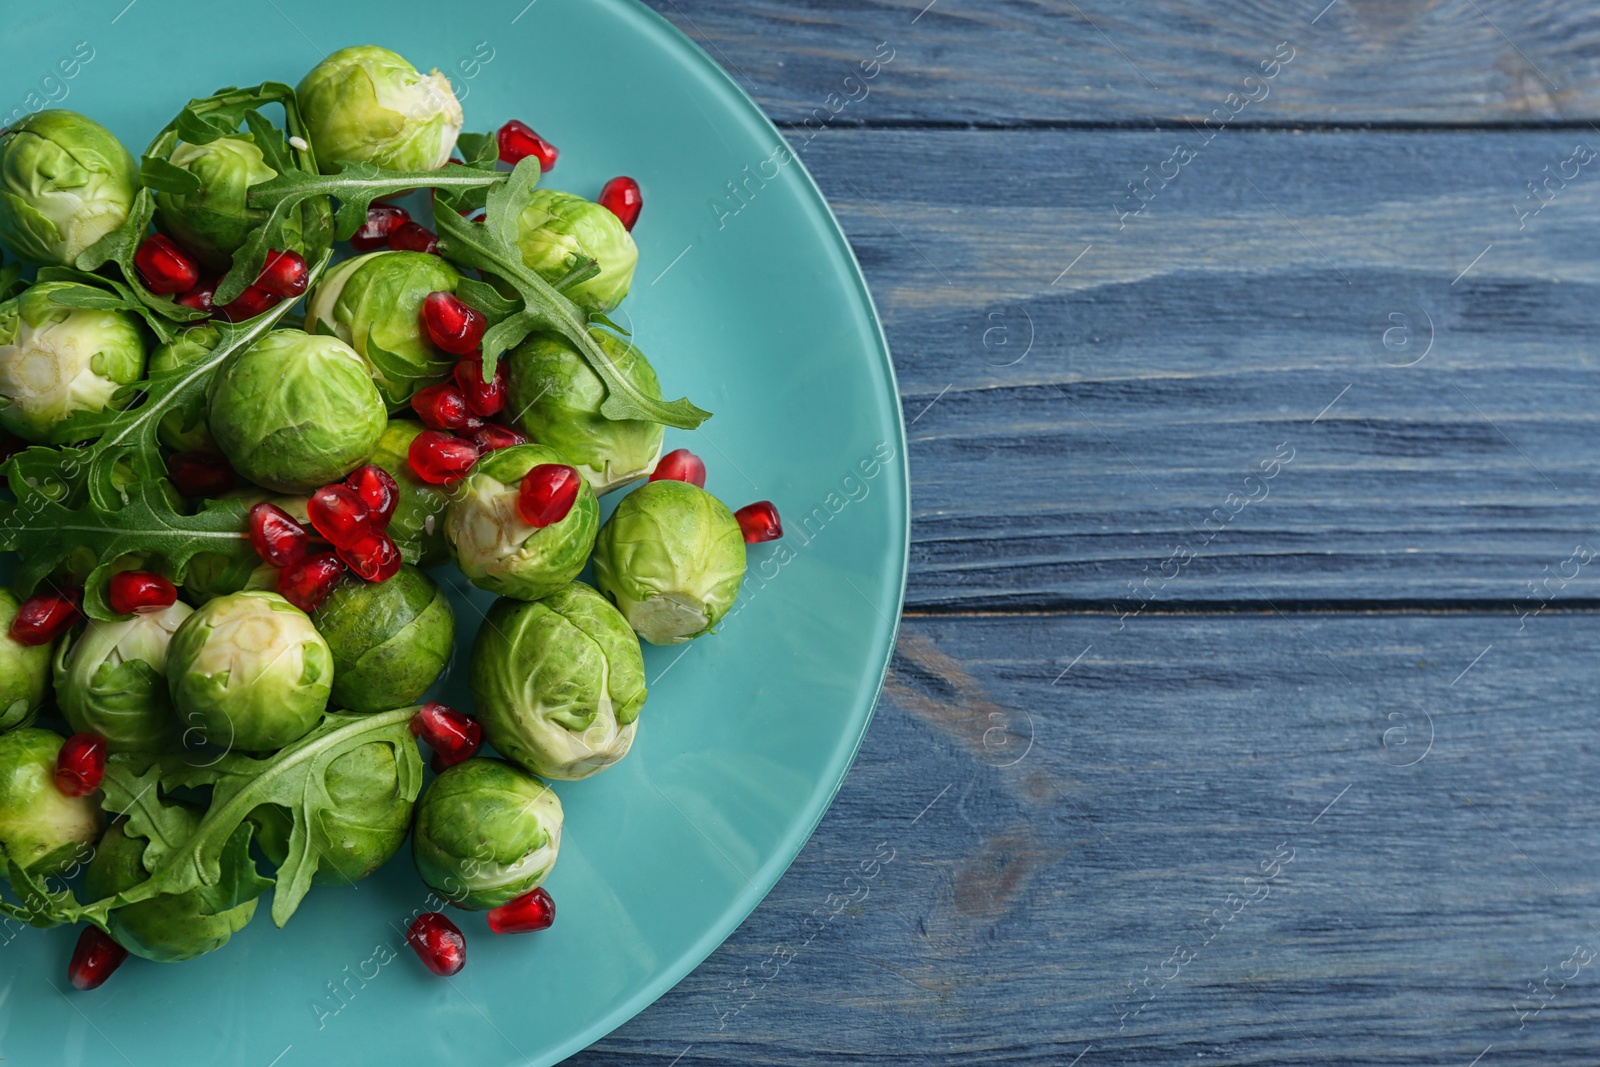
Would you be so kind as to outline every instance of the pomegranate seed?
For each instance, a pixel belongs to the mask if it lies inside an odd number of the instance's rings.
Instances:
[[[504,360],[497,361],[493,378],[485,383],[482,373],[483,367],[482,360],[468,357],[458,361],[454,373],[455,381],[465,398],[466,405],[473,414],[486,417],[499,413],[505,407],[507,388],[507,367]]]
[[[423,324],[432,342],[443,351],[458,356],[471,355],[479,346],[487,327],[487,320],[483,315],[448,292],[438,291],[429,294],[424,301],[422,313]]]
[[[522,479],[517,503],[519,512],[527,524],[540,528],[548,527],[563,520],[569,514],[577,499],[581,486],[581,477],[575,468],[564,464],[541,464],[532,468]]]
[[[494,424],[487,424],[471,435],[471,439],[478,448],[481,455],[498,449],[527,443],[527,438],[519,432]]]
[[[735,516],[741,528],[745,542],[751,544],[766,542],[776,540],[783,536],[782,524],[776,508],[770,501],[760,501],[736,510]]]
[[[286,512],[274,504],[263,502],[251,508],[248,514],[248,532],[252,546],[263,561],[280,568],[289,566],[303,559],[307,553],[309,537],[306,530]]]
[[[282,297],[255,283],[248,287],[233,301],[222,307],[219,311],[223,318],[231,322],[242,322],[264,313],[281,302]]]
[[[35,646],[51,643],[81,616],[76,598],[59,592],[51,591],[36,594],[24,600],[10,626],[8,635],[22,645]]]
[[[199,266],[175,242],[160,233],[145,239],[135,253],[134,262],[139,274],[152,293],[163,295],[185,293],[198,285],[200,278]]]
[[[340,558],[363,580],[376,583],[386,581],[394,576],[400,569],[402,561],[398,548],[386,532],[368,527],[359,531],[348,542],[338,545],[336,550]]]
[[[322,486],[311,497],[307,506],[308,517],[314,529],[336,546],[346,545],[369,530],[374,520],[372,510],[361,495],[347,485],[335,485]]]
[[[390,249],[435,254],[437,246],[437,236],[430,230],[412,221],[405,221],[390,233],[388,244]]]
[[[170,481],[183,496],[206,498],[218,496],[233,488],[238,477],[233,469],[223,457],[209,453],[195,452],[174,453],[167,458],[167,467]]]
[[[632,231],[642,210],[642,194],[638,183],[630,177],[620,176],[610,180],[602,189],[598,202],[618,217],[628,231]]]
[[[457,710],[435,701],[423,705],[414,715],[410,724],[411,732],[434,749],[442,767],[452,766],[473,756],[482,745],[482,727],[476,720]]]
[[[526,124],[518,120],[511,120],[501,127],[497,134],[500,160],[513,166],[525,157],[532,155],[538,158],[542,173],[549,173],[556,164],[559,154],[555,146],[540,136]]]
[[[199,283],[176,298],[175,302],[180,305],[211,313],[215,310],[213,297],[218,283],[218,279],[209,279]]]
[[[436,975],[451,976],[459,972],[465,964],[466,950],[465,940],[459,928],[443,913],[429,912],[419,916],[409,927],[406,939],[426,967]]]
[[[704,462],[688,449],[677,449],[663,456],[650,476],[649,481],[666,480],[675,480],[689,483],[704,489],[707,471]]]
[[[68,972],[69,981],[75,988],[85,991],[96,989],[106,981],[128,957],[129,953],[106,933],[96,926],[87,926],[81,933],[70,960]]]
[[[158,574],[145,571],[121,571],[112,576],[107,584],[107,600],[112,610],[118,614],[141,614],[165,610],[174,604],[177,598],[176,588],[170,581]]]
[[[466,398],[458,387],[449,383],[441,383],[418,391],[411,400],[413,409],[424,424],[435,430],[459,430],[464,428],[471,415]]]
[[[102,735],[91,733],[77,733],[68,738],[59,751],[54,776],[55,785],[62,794],[71,797],[84,797],[96,791],[100,786],[104,775],[107,755],[107,741]]]
[[[14,456],[30,447],[30,443],[15,435],[0,433],[0,464],[8,461]]]
[[[369,464],[356,469],[346,478],[346,485],[355,491],[371,510],[374,524],[378,526],[387,526],[398,504],[399,488],[393,477],[380,466]]]
[[[278,579],[278,592],[294,606],[309,614],[321,606],[344,573],[345,565],[334,553],[328,552],[307,556],[282,570]]]
[[[387,247],[390,235],[403,224],[411,221],[409,212],[395,205],[379,203],[369,206],[366,221],[351,238],[350,242],[357,251],[368,252]]]
[[[488,911],[487,915],[488,925],[495,934],[512,934],[541,931],[550,927],[555,919],[555,904],[548,892],[542,888],[537,888],[531,892]]]
[[[478,450],[472,443],[435,430],[426,430],[413,439],[408,451],[408,463],[417,477],[431,484],[450,484],[464,478],[478,458]]]
[[[303,294],[309,286],[309,270],[306,260],[298,252],[270,250],[262,270],[256,279],[255,286],[281,298],[294,298]]]

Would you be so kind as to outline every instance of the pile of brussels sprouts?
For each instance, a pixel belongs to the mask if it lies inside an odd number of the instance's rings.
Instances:
[[[638,256],[631,232],[643,202],[633,178],[614,178],[596,201],[535,186],[558,152],[521,121],[492,135],[468,135],[449,82],[380,47],[362,45],[328,55],[294,89],[276,82],[192,100],[137,161],[107,129],[72,111],[42,111],[0,133],[0,245],[35,271],[0,270],[0,413],[9,501],[0,507],[0,547],[16,552],[15,593],[0,588],[0,870],[11,888],[0,915],[39,926],[85,923],[68,975],[78,989],[98,987],[127,956],[180,961],[223,947],[271,889],[271,918],[282,927],[313,884],[349,884],[374,872],[410,841],[417,873],[442,902],[487,913],[496,934],[545,929],[555,915],[542,883],[558,858],[563,808],[546,780],[581,781],[628,754],[647,694],[640,640],[677,645],[711,632],[734,605],[746,567],[746,545],[782,536],[776,510],[765,500],[734,512],[705,490],[705,464],[683,448],[662,456],[665,424],[690,429],[708,415],[685,400],[666,402],[650,361],[607,316],[627,297]],[[472,714],[424,700],[456,649],[448,567],[498,597],[470,650]],[[451,918],[429,911],[407,937],[430,970],[453,975],[465,961],[465,939]],[[431,189],[433,226],[392,200]],[[642,481],[602,524],[599,497]],[[434,752],[426,785],[416,737]]]

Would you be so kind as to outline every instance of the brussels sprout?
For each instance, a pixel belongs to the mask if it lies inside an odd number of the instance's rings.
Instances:
[[[112,398],[120,387],[140,380],[145,369],[146,347],[134,314],[120,311],[68,307],[51,301],[51,294],[73,285],[66,282],[44,282],[33,285],[19,296],[0,304],[0,425],[32,443],[48,443],[53,431],[78,410],[95,412],[123,405]]]
[[[151,376],[185,367],[209,355],[222,338],[219,328],[209,322],[184,329],[172,342],[158,346],[150,355],[147,372]],[[198,398],[189,410],[174,409],[165,414],[158,425],[157,434],[161,444],[175,451],[216,451],[215,443],[206,424],[206,409],[202,398]]]
[[[208,741],[225,747],[253,751],[276,750],[298,739],[316,725],[327,706],[334,668],[329,647],[304,613],[274,592],[251,590],[216,598],[189,616],[178,628],[169,647],[167,673],[173,704],[182,722],[201,730]]]
[[[424,882],[455,906],[473,910],[493,908],[533,890],[543,881],[556,861],[564,816],[558,796],[542,781],[499,759],[474,758],[449,768],[431,783],[418,804],[413,835],[413,859]]]
[[[449,661],[454,641],[454,616],[447,597],[432,579],[412,566],[403,566],[393,578],[377,584],[349,578],[339,584],[312,618],[331,650],[335,669],[331,700],[335,706],[356,712],[374,712],[402,707],[414,702],[432,685]]]
[[[519,229],[518,244],[525,265],[553,284],[565,278],[583,256],[597,263],[600,273],[564,291],[574,303],[602,313],[619,305],[629,292],[638,257],[637,246],[619,219],[607,208],[570,193],[538,188],[531,195],[518,220]]]
[[[375,45],[346,47],[327,56],[301,80],[296,94],[323,172],[334,173],[339,162],[369,162],[388,169],[417,171],[442,168],[450,158],[463,124],[463,113],[447,77],[435,71],[423,76],[400,55]]]
[[[371,460],[394,478],[399,488],[399,499],[387,530],[407,563],[425,567],[435,566],[449,559],[449,550],[444,531],[445,512],[450,498],[444,489],[419,479],[409,464],[408,455],[411,442],[426,429],[422,424],[411,420],[395,419],[389,421]]]
[[[180,962],[219,949],[250,922],[258,905],[255,898],[219,914],[209,914],[199,889],[178,894],[166,894],[122,906],[112,911],[106,923],[113,938],[131,953],[156,962]],[[84,887],[91,900],[112,896],[148,880],[149,873],[143,861],[147,840],[126,834],[125,820],[119,819],[107,830],[88,865]],[[174,805],[175,818],[187,827],[186,836],[193,833],[201,821],[200,813],[187,805]]]
[[[10,590],[0,588],[0,733],[31,724],[45,701],[49,686],[50,645],[23,645],[10,637],[9,630],[20,606],[19,600]]]
[[[736,599],[746,567],[746,551],[740,527],[731,512],[711,494],[685,481],[661,480],[648,483],[624,497],[598,535],[594,557],[595,585],[615,603],[638,635],[656,645],[682,643],[708,632],[724,617]]]
[[[69,110],[44,110],[8,127],[0,138],[0,241],[20,258],[36,266],[72,266],[80,253],[126,221],[138,189],[137,166],[129,151],[107,129],[87,117]]]
[[[581,471],[600,496],[648,474],[659,457],[665,428],[656,422],[606,419],[599,411],[608,394],[607,387],[576,349],[557,335],[536,335],[509,353],[507,410],[529,438],[556,450]],[[602,330],[590,331],[618,373],[648,397],[661,400],[662,394],[655,372],[638,348]]]
[[[383,402],[360,357],[340,339],[287,329],[272,331],[242,352],[230,357],[217,372],[209,393],[209,429],[235,470],[255,483],[283,492],[303,493],[338,480],[368,460],[387,424]]]
[[[116,621],[91,620],[77,639],[64,638],[54,660],[55,689],[60,710],[74,731],[96,733],[106,737],[110,751],[152,751],[170,747],[175,738],[177,721],[172,713],[165,672],[171,636],[194,610],[179,600],[165,610]]]
[[[328,273],[308,298],[306,326],[311,333],[334,335],[352,347],[365,361],[381,395],[391,410],[405,409],[416,390],[446,379],[454,368],[455,358],[433,347],[421,323],[422,305],[430,292],[454,290],[460,279],[458,272],[439,256],[409,251],[374,252],[343,262]]]
[[[469,677],[474,705],[487,737],[498,752],[535,775],[558,780],[579,780],[603,770],[627,754],[636,732],[636,719],[646,699],[644,668],[638,640],[616,608],[587,585],[576,582],[537,603],[500,599],[490,610],[473,646]]]
[[[446,513],[445,530],[458,566],[473,584],[492,593],[533,601],[560,590],[580,573],[593,546],[598,525],[598,502],[586,479],[569,514],[559,522],[540,529],[525,523],[517,507],[521,478],[536,465],[565,463],[564,458],[550,449],[531,444],[498,449],[481,458],[453,496]]]
[[[94,797],[67,797],[55,786],[54,773],[63,738],[50,730],[26,727],[0,735],[0,845],[9,859],[40,878],[59,876],[84,858],[101,832],[101,809]]]

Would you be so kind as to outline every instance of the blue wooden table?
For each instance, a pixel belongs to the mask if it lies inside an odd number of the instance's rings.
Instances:
[[[723,64],[781,125],[835,207],[873,286],[894,350],[912,442],[913,564],[901,640],[874,726],[838,801],[790,872],[737,934],[676,989],[574,1065],[906,1064],[1522,1064],[1600,1062],[1600,655],[1600,425],[1600,244],[1600,9],[1545,0],[651,0]]]

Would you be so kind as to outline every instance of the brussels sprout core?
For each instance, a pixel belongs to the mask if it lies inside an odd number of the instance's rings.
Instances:
[[[424,882],[458,907],[479,911],[495,907],[533,890],[544,880],[557,859],[564,816],[559,799],[542,781],[501,760],[473,758],[446,770],[428,787],[417,808],[413,837],[413,859]]]
[[[100,411],[112,404],[116,390],[141,378],[145,368],[145,345],[134,315],[120,311],[74,308],[54,303],[49,296],[71,285],[64,282],[37,283],[19,296],[0,305],[0,425],[31,442],[48,443],[54,430],[77,411]]]
[[[334,173],[339,162],[370,162],[389,169],[418,171],[442,168],[450,157],[463,124],[463,113],[447,78],[436,71],[423,76],[400,55],[375,45],[347,47],[328,55],[301,80],[296,92],[323,172]]]
[[[0,138],[0,240],[17,256],[36,266],[72,266],[80,253],[126,221],[138,188],[136,162],[124,146],[104,127],[83,115],[67,110],[45,110],[9,127]]]
[[[9,859],[40,878],[58,876],[85,858],[101,830],[101,809],[94,797],[66,797],[53,782],[56,762],[65,739],[50,731],[28,727],[0,735],[0,845]]]

